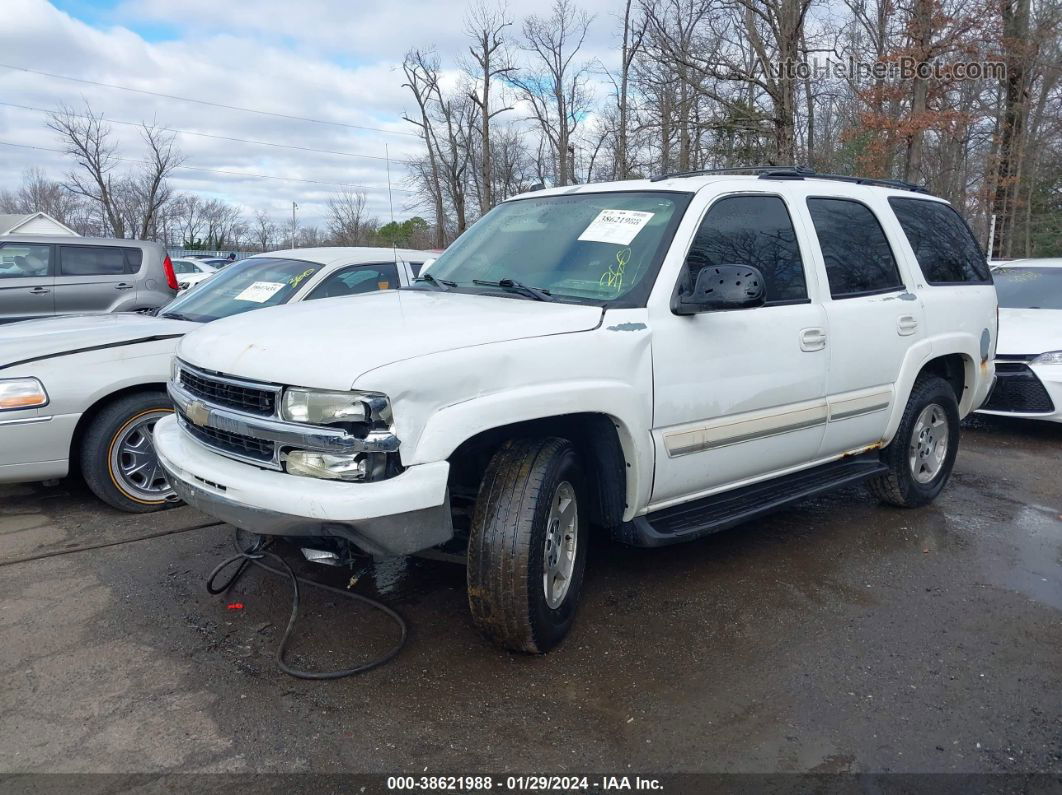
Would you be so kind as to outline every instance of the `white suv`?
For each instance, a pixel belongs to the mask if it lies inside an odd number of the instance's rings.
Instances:
[[[591,526],[625,543],[649,547],[694,539],[828,488],[864,480],[884,502],[913,508],[931,501],[946,484],[956,456],[960,418],[982,405],[992,387],[997,300],[984,257],[960,216],[947,203],[905,186],[776,169],[750,176],[693,175],[546,190],[518,197],[496,207],[449,248],[411,289],[262,311],[209,324],[180,341],[170,386],[178,415],[158,421],[155,436],[159,458],[179,495],[205,512],[246,530],[376,554],[404,554],[466,539],[468,596],[475,623],[488,637],[511,649],[544,653],[570,629],[580,593]]]

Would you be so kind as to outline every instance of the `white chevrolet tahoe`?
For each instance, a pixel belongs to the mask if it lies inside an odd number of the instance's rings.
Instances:
[[[468,598],[475,623],[489,638],[510,649],[544,653],[560,641],[572,624],[582,584],[590,528],[604,529],[620,542],[648,547],[695,539],[826,489],[862,481],[884,502],[909,508],[926,504],[944,488],[956,457],[961,418],[982,405],[992,387],[998,304],[985,258],[960,215],[946,203],[907,186],[778,169],[745,176],[702,174],[544,190],[503,202],[459,238],[411,288],[260,311],[211,323],[181,339],[168,388],[178,410],[154,429],[158,457],[180,497],[202,510],[244,530],[379,555],[400,555],[466,540]]]

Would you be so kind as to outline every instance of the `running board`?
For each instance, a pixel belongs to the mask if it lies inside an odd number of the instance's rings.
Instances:
[[[664,509],[637,518],[614,530],[614,538],[620,542],[643,547],[662,546],[691,540],[726,529],[756,517],[769,513],[799,500],[846,485],[860,482],[871,476],[889,471],[874,452],[857,457],[849,457],[795,473]]]

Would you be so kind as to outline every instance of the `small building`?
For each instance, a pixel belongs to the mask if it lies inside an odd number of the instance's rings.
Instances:
[[[0,237],[7,235],[60,235],[79,236],[76,232],[44,212],[37,212],[26,214],[0,214]]]

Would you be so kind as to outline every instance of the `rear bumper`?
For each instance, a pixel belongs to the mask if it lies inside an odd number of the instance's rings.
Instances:
[[[291,536],[329,536],[347,539],[371,554],[404,555],[449,541],[453,533],[447,496],[448,461],[412,466],[398,476],[374,483],[348,483],[295,476],[231,460],[206,449],[181,430],[173,416],[158,421],[154,433],[155,449],[176,493],[190,505],[227,523],[257,534]]]

